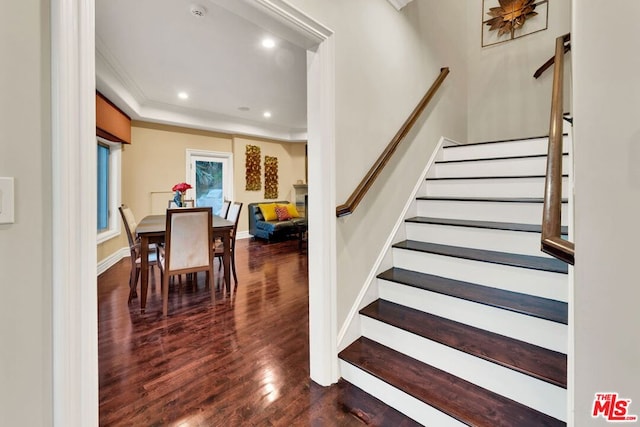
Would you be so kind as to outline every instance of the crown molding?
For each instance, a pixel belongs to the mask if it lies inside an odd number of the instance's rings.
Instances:
[[[213,112],[179,107],[149,99],[115,61],[103,44],[96,42],[96,87],[102,94],[134,120],[186,127],[190,128],[224,133],[259,137],[290,142],[298,142],[307,140],[306,129],[294,128],[258,122],[225,115]]]

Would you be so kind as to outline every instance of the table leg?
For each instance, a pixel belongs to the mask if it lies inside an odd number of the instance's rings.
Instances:
[[[141,312],[144,313],[145,311],[147,295],[148,285],[148,277],[149,267],[148,263],[149,255],[149,238],[143,235],[140,242],[141,248],[141,272],[140,276],[141,284],[141,289],[140,304]]]

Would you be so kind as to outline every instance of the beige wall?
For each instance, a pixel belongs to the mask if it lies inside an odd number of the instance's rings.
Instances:
[[[293,185],[298,179],[305,180],[305,146],[301,143],[292,143],[234,136],[179,127],[140,122],[132,122],[132,145],[123,145],[122,158],[122,202],[130,207],[138,220],[161,209],[166,208],[166,201],[174,197],[171,191],[172,185],[186,180],[186,150],[191,149],[229,153],[233,153],[234,187],[234,200],[244,203],[239,224],[239,232],[247,231],[248,225],[246,204],[264,200],[263,191],[255,192],[245,191],[245,146],[248,144],[261,146],[262,162],[265,155],[278,157],[279,175],[279,200],[293,200]],[[98,245],[98,261],[101,261],[128,245],[123,227],[120,236]]]
[[[575,125],[574,130],[575,192],[575,231],[576,257],[573,323],[575,327],[575,426],[602,426],[608,424],[601,418],[590,418],[595,392],[618,392],[620,398],[631,399],[629,414],[640,416],[640,343],[638,328],[640,324],[640,281],[638,271],[638,243],[640,239],[640,127],[638,116],[640,109],[640,57],[637,53],[637,17],[640,13],[640,3],[636,0],[622,0],[615,2],[615,8],[607,8],[603,3],[574,0],[573,32]],[[616,22],[603,31],[601,26],[607,22]]]
[[[97,245],[97,257],[98,263],[113,255],[117,252],[124,248],[128,248],[128,242],[125,233],[125,229],[121,223],[121,232],[119,236],[112,238],[101,243]]]
[[[0,176],[15,177],[15,224],[0,225],[0,381],[0,426],[47,426],[52,424],[52,277],[51,131],[49,2],[44,0],[22,0],[18,1],[3,1],[0,16],[0,57],[4,58],[0,72]]]
[[[147,215],[158,213],[158,203],[173,198],[172,188],[175,184],[186,180],[186,149],[222,152],[232,152],[231,138],[227,135],[190,129],[139,122],[134,122],[132,126],[132,144],[124,147],[122,155],[122,183],[123,187],[122,196],[122,202],[131,208],[138,220]],[[161,205],[166,209],[166,201]]]
[[[554,54],[555,38],[570,32],[571,18],[571,2],[567,0],[549,0],[549,29],[504,43],[482,48],[481,39],[482,15],[482,1],[470,1],[467,20],[468,34],[468,142],[539,136],[548,134],[553,69],[549,69],[538,79],[533,79],[533,73]],[[567,54],[566,76],[570,76],[571,54]],[[569,85],[567,85],[565,111],[570,111],[569,102]]]
[[[408,136],[374,186],[353,215],[338,220],[336,233],[337,257],[337,288],[336,303],[338,329],[342,326],[416,182],[425,166],[440,136],[445,135],[462,140],[466,139],[466,26],[444,24],[459,16],[466,17],[467,0],[429,0],[412,2],[399,12],[386,0],[355,0],[336,2],[321,0],[291,0],[292,4],[335,32],[335,91],[336,147],[335,160],[337,205],[343,203],[398,130],[444,66],[451,67],[451,73],[431,107],[418,125],[417,130]]]
[[[161,125],[133,121],[132,126],[132,145],[123,144],[122,153],[122,184],[121,201],[131,208],[137,220],[153,213],[152,206],[160,197],[169,201],[173,196],[171,189],[176,183],[186,181],[186,148],[225,152],[231,152],[232,145],[230,136],[178,127]],[[120,249],[129,247],[123,226],[121,224],[121,235],[98,245],[98,261],[102,261]]]
[[[246,207],[248,203],[265,201],[264,194],[264,156],[278,157],[278,200],[288,200],[295,203],[293,184],[300,180],[305,181],[305,143],[292,143],[273,141],[242,137],[234,137],[233,141],[234,151],[234,196],[235,200],[244,203],[238,228],[240,232],[248,231],[248,216]],[[245,191],[245,153],[246,145],[252,145],[259,146],[261,150],[262,191]]]

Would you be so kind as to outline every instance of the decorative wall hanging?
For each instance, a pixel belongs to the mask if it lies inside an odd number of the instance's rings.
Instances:
[[[261,190],[261,150],[259,146],[250,145],[246,145],[245,157],[246,179],[246,184],[245,191],[257,191]]]
[[[265,184],[264,199],[278,199],[278,159],[275,157],[265,156],[264,164],[265,172]]]
[[[483,0],[483,14],[482,37],[481,43],[483,47],[489,46],[511,40],[547,29],[548,25],[548,0]]]

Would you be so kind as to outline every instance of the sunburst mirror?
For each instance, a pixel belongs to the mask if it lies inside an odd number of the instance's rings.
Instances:
[[[547,29],[548,25],[548,0],[483,0],[482,46],[484,47],[504,42]]]

